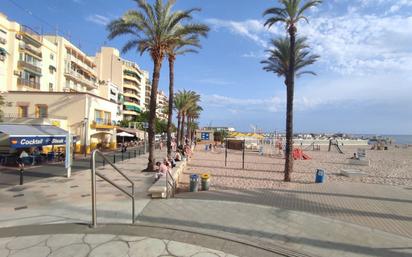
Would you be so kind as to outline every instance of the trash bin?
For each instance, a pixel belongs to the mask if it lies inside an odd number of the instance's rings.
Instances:
[[[190,184],[189,191],[192,192],[196,192],[198,191],[199,181],[199,176],[197,174],[194,174],[190,175]]]
[[[210,178],[210,174],[206,173],[205,173],[201,175],[201,190],[203,191],[207,191],[209,190]]]
[[[323,183],[325,179],[326,173],[325,175],[325,171],[321,169],[317,169],[316,171],[316,175],[315,182],[318,183]]]

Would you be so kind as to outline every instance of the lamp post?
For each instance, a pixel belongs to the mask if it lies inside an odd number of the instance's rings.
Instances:
[[[84,123],[84,157],[87,157],[87,132],[88,118],[84,118],[83,125]]]

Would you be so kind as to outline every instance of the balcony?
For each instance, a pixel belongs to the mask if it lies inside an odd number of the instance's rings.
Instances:
[[[35,47],[25,43],[20,43],[19,47],[22,51],[23,50],[27,51],[40,58],[42,58],[42,54],[41,50]]]
[[[129,83],[125,82],[124,84],[123,82],[123,87],[127,89],[137,90],[135,91],[140,92],[140,86],[137,84]]]
[[[130,92],[124,92],[124,96],[127,97],[137,99],[139,99],[139,96],[137,94]]]
[[[40,89],[40,83],[35,81],[27,80],[23,78],[18,78],[17,82],[18,86],[25,86],[36,89]]]
[[[42,43],[42,37],[41,35],[30,28],[26,26],[22,25],[20,30],[21,34],[28,37],[37,44],[41,45]]]
[[[96,118],[92,123],[90,126],[92,129],[113,129],[115,127],[115,123],[114,123],[110,120],[105,119],[101,118]]]
[[[66,69],[65,72],[65,76],[66,76],[84,85],[90,89],[97,89],[98,87],[98,85],[96,81],[86,79],[85,77],[75,71]]]
[[[83,61],[79,59],[72,55],[67,55],[66,59],[64,60],[68,63],[74,62],[73,63],[77,64],[76,65],[85,71],[89,73],[94,75],[96,71],[91,67],[88,65]]]
[[[18,62],[18,66],[20,69],[24,68],[29,70],[40,75],[41,75],[41,67],[40,67],[28,62],[19,60]]]

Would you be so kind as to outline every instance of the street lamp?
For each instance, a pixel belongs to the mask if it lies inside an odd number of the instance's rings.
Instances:
[[[88,119],[89,118],[85,117],[83,122],[84,128],[84,157],[87,157],[87,131]]]

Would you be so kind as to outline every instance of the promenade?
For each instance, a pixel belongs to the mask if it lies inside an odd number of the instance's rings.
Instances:
[[[150,199],[147,195],[147,190],[153,182],[152,174],[141,172],[147,162],[147,154],[117,163],[122,170],[136,182],[136,225],[131,224],[131,201],[119,191],[103,181],[97,182],[97,212],[98,228],[92,229],[88,226],[91,221],[90,170],[77,170],[69,180],[61,175],[42,177],[28,181],[22,186],[3,186],[0,190],[0,256],[198,256],[260,256],[410,256],[412,241],[409,231],[411,213],[410,204],[411,190],[390,187],[373,190],[369,187],[355,186],[351,192],[345,191],[348,185],[336,183],[326,184],[322,187],[309,184],[294,189],[254,190],[218,190],[194,193],[179,193],[175,199]],[[98,169],[126,189],[128,184],[107,166]],[[166,153],[156,151],[156,159],[161,159]],[[196,155],[191,163],[196,163]]]

